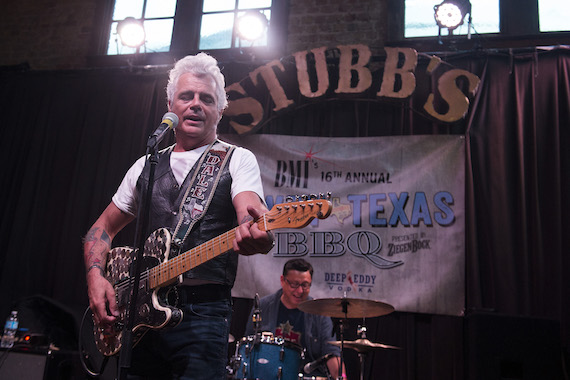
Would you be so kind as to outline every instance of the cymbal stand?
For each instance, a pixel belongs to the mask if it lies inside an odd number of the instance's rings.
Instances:
[[[343,369],[344,363],[344,321],[348,320],[348,306],[349,302],[346,298],[346,293],[341,301],[342,313],[344,314],[344,318],[341,318],[339,323],[340,341],[341,341],[340,362],[339,371],[337,379],[342,380]]]
[[[259,294],[256,292],[254,300],[254,309],[252,315],[252,322],[254,330],[254,340],[252,346],[246,349],[248,355],[256,346],[260,344],[261,338],[260,325],[262,318],[261,318],[259,301],[260,303]]]
[[[362,351],[358,351],[358,354],[360,366],[360,380],[364,380],[364,371],[365,369],[364,364],[365,360],[366,352]],[[357,330],[357,334],[359,335],[361,339],[366,339],[366,332],[367,330],[365,324],[365,318],[363,318],[363,324],[358,326]]]

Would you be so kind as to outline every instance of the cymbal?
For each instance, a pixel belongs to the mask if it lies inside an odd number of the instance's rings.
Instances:
[[[393,346],[388,345],[380,343],[374,343],[366,339],[361,338],[354,341],[344,341],[344,347],[352,349],[358,352],[365,352],[370,351],[376,349],[400,349],[399,347]],[[330,341],[329,344],[340,347],[342,346],[341,341]]]
[[[394,307],[388,304],[378,301],[362,299],[342,298],[324,298],[305,301],[298,306],[300,310],[311,314],[315,314],[338,318],[361,318],[382,316],[390,313],[394,311]],[[346,310],[342,309],[346,303]]]

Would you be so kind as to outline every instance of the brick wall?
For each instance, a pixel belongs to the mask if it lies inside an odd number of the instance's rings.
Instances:
[[[85,68],[87,64],[87,56],[92,52],[90,45],[97,30],[97,0],[7,0],[0,12],[0,66],[16,65],[27,62],[33,70]],[[374,53],[381,48],[385,33],[386,0],[290,0],[287,53],[323,46],[331,47],[341,44],[361,43],[370,46]]]
[[[386,8],[386,1],[372,0],[290,0],[290,9],[287,51],[290,53],[322,46],[332,47],[337,45],[352,44],[358,43],[368,45],[375,54],[383,45],[386,33],[384,21],[387,15]]]
[[[15,65],[27,62],[34,69],[67,69],[84,67],[89,50],[89,45],[94,30],[94,19],[97,0],[9,0],[10,4],[5,4],[0,12],[0,65]]]

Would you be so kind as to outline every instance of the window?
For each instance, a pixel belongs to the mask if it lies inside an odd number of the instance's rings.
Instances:
[[[564,0],[538,0],[539,14],[539,23],[541,32],[570,31],[570,23],[568,20],[568,16],[570,13],[570,1]]]
[[[223,49],[248,46],[267,46],[267,34],[254,41],[247,41],[239,38],[236,28],[238,19],[244,15],[248,11],[253,11],[261,13],[269,22],[271,14],[271,0],[204,0],[200,36],[199,49]]]
[[[405,38],[413,37],[436,36],[440,33],[434,18],[434,6],[440,4],[442,0],[437,1],[433,0],[405,0]],[[499,33],[499,0],[472,0],[472,28],[471,33]],[[468,34],[468,14],[463,24],[454,30],[453,34],[458,35],[464,35]],[[446,35],[447,31],[442,30],[442,35]]]
[[[118,23],[128,17],[132,17],[143,21],[146,37],[145,42],[141,49],[141,52],[162,52],[169,51],[171,42],[176,5],[176,0],[116,0],[110,29],[110,36],[107,48],[107,55],[124,54],[132,54],[136,52],[136,48],[128,47],[122,45],[118,37],[117,28]]]
[[[143,22],[146,37],[144,45],[140,49],[140,53],[153,53],[175,51],[189,52],[199,50],[232,49],[236,48],[272,46],[276,50],[283,47],[286,36],[281,36],[286,28],[287,17],[286,8],[286,0],[214,0],[192,1],[162,0],[115,0],[107,30],[108,34],[104,38],[106,55],[134,54],[138,49],[123,46],[117,33],[117,24],[129,16]],[[268,26],[263,36],[252,41],[238,37],[236,25],[241,16],[256,11]]]

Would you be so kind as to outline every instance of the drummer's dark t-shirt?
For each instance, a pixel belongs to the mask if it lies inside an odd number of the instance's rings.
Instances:
[[[275,331],[275,336],[280,336],[286,341],[302,346],[302,340],[304,332],[304,313],[298,309],[289,309],[284,306],[282,302],[280,302],[277,319],[277,323]]]

